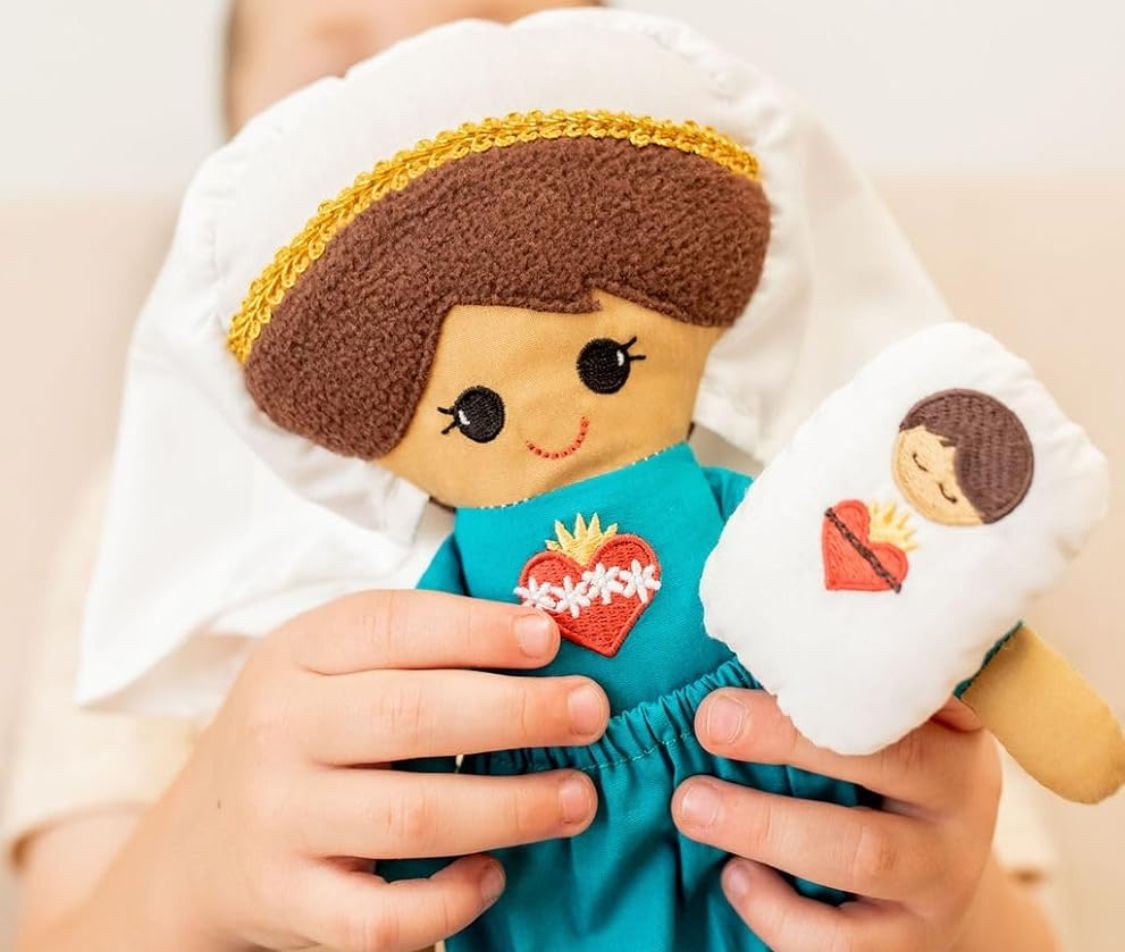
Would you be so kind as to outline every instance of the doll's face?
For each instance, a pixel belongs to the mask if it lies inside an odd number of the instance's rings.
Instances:
[[[449,505],[461,507],[511,503],[637,461],[686,438],[705,361],[721,330],[691,325],[603,292],[595,293],[601,309],[585,314],[546,313],[522,308],[466,305],[454,307],[445,320],[428,383],[403,440],[379,462]]]
[[[979,525],[983,520],[958,483],[955,466],[956,449],[924,426],[920,425],[900,432],[895,445],[892,469],[898,487],[917,510],[928,519],[948,525]]]

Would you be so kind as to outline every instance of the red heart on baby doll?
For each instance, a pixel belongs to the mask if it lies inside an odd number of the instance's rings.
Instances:
[[[524,565],[516,592],[525,604],[543,609],[553,616],[563,638],[608,657],[616,654],[632,628],[659,591],[661,570],[655,553],[649,544],[637,535],[624,534],[614,536],[599,546],[583,565],[563,551],[543,551],[534,556]]]
[[[822,552],[825,574],[825,587],[830,590],[881,591],[900,591],[909,567],[907,554],[897,546],[887,542],[873,542],[870,537],[870,513],[866,504],[858,500],[846,500],[826,510],[822,526]]]

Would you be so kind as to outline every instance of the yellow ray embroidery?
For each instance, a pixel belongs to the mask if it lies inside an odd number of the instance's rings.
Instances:
[[[577,515],[573,532],[568,531],[561,521],[556,521],[555,526],[557,540],[546,540],[547,550],[560,552],[568,556],[580,565],[586,565],[600,546],[617,534],[617,524],[611,525],[603,531],[600,525],[600,518],[598,514],[593,515],[588,525],[583,516]]]
[[[918,544],[914,539],[915,529],[910,523],[911,512],[908,508],[900,512],[894,502],[886,503],[873,502],[868,504],[870,519],[869,537],[872,542],[884,542],[894,545],[904,552],[909,552],[917,548]]]

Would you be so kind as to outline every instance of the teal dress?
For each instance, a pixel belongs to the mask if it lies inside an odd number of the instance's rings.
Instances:
[[[604,738],[587,747],[518,750],[464,757],[461,770],[469,774],[512,775],[569,767],[587,772],[599,790],[599,809],[592,826],[578,837],[495,851],[507,872],[507,892],[485,915],[447,944],[451,952],[466,950],[762,950],[766,946],[749,932],[722,895],[719,879],[726,855],[682,836],[671,821],[670,800],[679,783],[701,773],[773,793],[851,805],[874,802],[869,794],[855,786],[782,766],[740,763],[713,757],[701,748],[692,732],[695,710],[706,695],[719,687],[759,687],[726,645],[707,636],[698,589],[703,567],[727,520],[749,487],[751,479],[727,470],[702,468],[684,443],[635,464],[508,506],[458,510],[453,531],[421,580],[418,587],[537,605],[556,616],[565,637],[555,662],[532,675],[585,675],[603,685],[613,712]],[[802,880],[794,882],[800,893],[833,904],[846,895]],[[392,879],[427,871],[418,864],[385,864],[379,870]]]

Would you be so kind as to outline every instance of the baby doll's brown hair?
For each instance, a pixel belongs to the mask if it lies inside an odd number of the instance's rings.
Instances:
[[[954,463],[958,484],[984,523],[993,523],[1009,513],[1021,502],[1030,487],[1034,465],[1034,455],[1030,439],[1021,421],[1007,406],[985,393],[964,389],[952,389],[930,395],[910,409],[900,425],[900,432],[921,426],[955,448]]]
[[[424,174],[403,189],[376,202],[337,235],[276,308],[245,365],[247,386],[257,403],[277,424],[339,453],[371,459],[391,451],[405,432],[424,389],[444,318],[455,305],[513,306],[553,312],[589,313],[598,307],[590,291],[602,290],[688,323],[706,327],[728,327],[744,311],[760,276],[769,233],[769,207],[760,185],[706,158],[659,146],[640,147],[614,139],[568,138],[528,142],[465,157]]]

